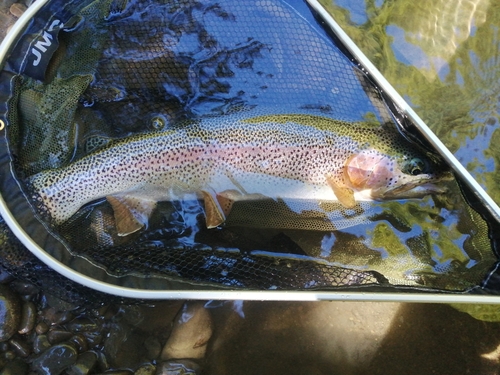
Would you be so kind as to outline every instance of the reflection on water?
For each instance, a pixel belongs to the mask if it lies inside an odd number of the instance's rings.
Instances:
[[[322,0],[322,2],[351,37],[382,73],[408,101],[422,118],[466,167],[496,201],[500,203],[499,172],[500,152],[497,147],[499,134],[499,123],[500,66],[498,62],[500,55],[499,29],[500,25],[500,3],[488,0],[432,1],[386,1],[360,0],[351,2]]]
[[[336,375],[357,374],[416,374],[493,374],[498,372],[498,324],[479,322],[445,305],[383,303],[329,302],[313,303],[269,303],[245,302],[240,310],[244,312],[244,318],[233,310],[231,302],[213,309],[215,330],[208,352],[207,371],[211,374],[260,374],[264,372],[276,374],[332,374]]]

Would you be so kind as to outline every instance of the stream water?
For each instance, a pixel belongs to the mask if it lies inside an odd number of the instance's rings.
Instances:
[[[412,106],[420,116],[495,200],[500,202],[499,173],[500,150],[496,146],[500,133],[499,114],[500,38],[500,3],[487,0],[461,0],[452,3],[448,1],[384,1],[357,0],[353,1],[321,1],[324,5],[385,77]]]

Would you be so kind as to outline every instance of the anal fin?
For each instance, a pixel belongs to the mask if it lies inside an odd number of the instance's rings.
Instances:
[[[156,201],[128,196],[107,196],[106,198],[112,207],[114,212],[116,227],[119,236],[126,236],[135,232],[141,229],[148,224],[148,220],[152,212],[156,206]]]

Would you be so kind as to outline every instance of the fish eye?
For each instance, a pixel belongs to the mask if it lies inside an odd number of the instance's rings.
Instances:
[[[424,169],[426,168],[426,165],[424,161],[419,158],[412,158],[408,164],[407,169],[409,173],[410,174],[414,176],[424,173]]]

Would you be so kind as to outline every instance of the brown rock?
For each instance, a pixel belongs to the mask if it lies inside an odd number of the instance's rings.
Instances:
[[[21,317],[21,304],[19,298],[6,286],[0,284],[0,342],[6,341],[11,338],[13,334],[17,332]]]
[[[207,343],[212,335],[213,329],[212,319],[209,311],[204,306],[204,302],[187,302],[183,307],[176,318],[172,332],[168,340],[161,353],[161,359],[166,360],[184,358],[202,359],[205,355]]]
[[[24,4],[20,3],[15,3],[13,4],[12,4],[9,10],[12,15],[18,18],[21,17],[24,12],[25,12],[27,8]]]

